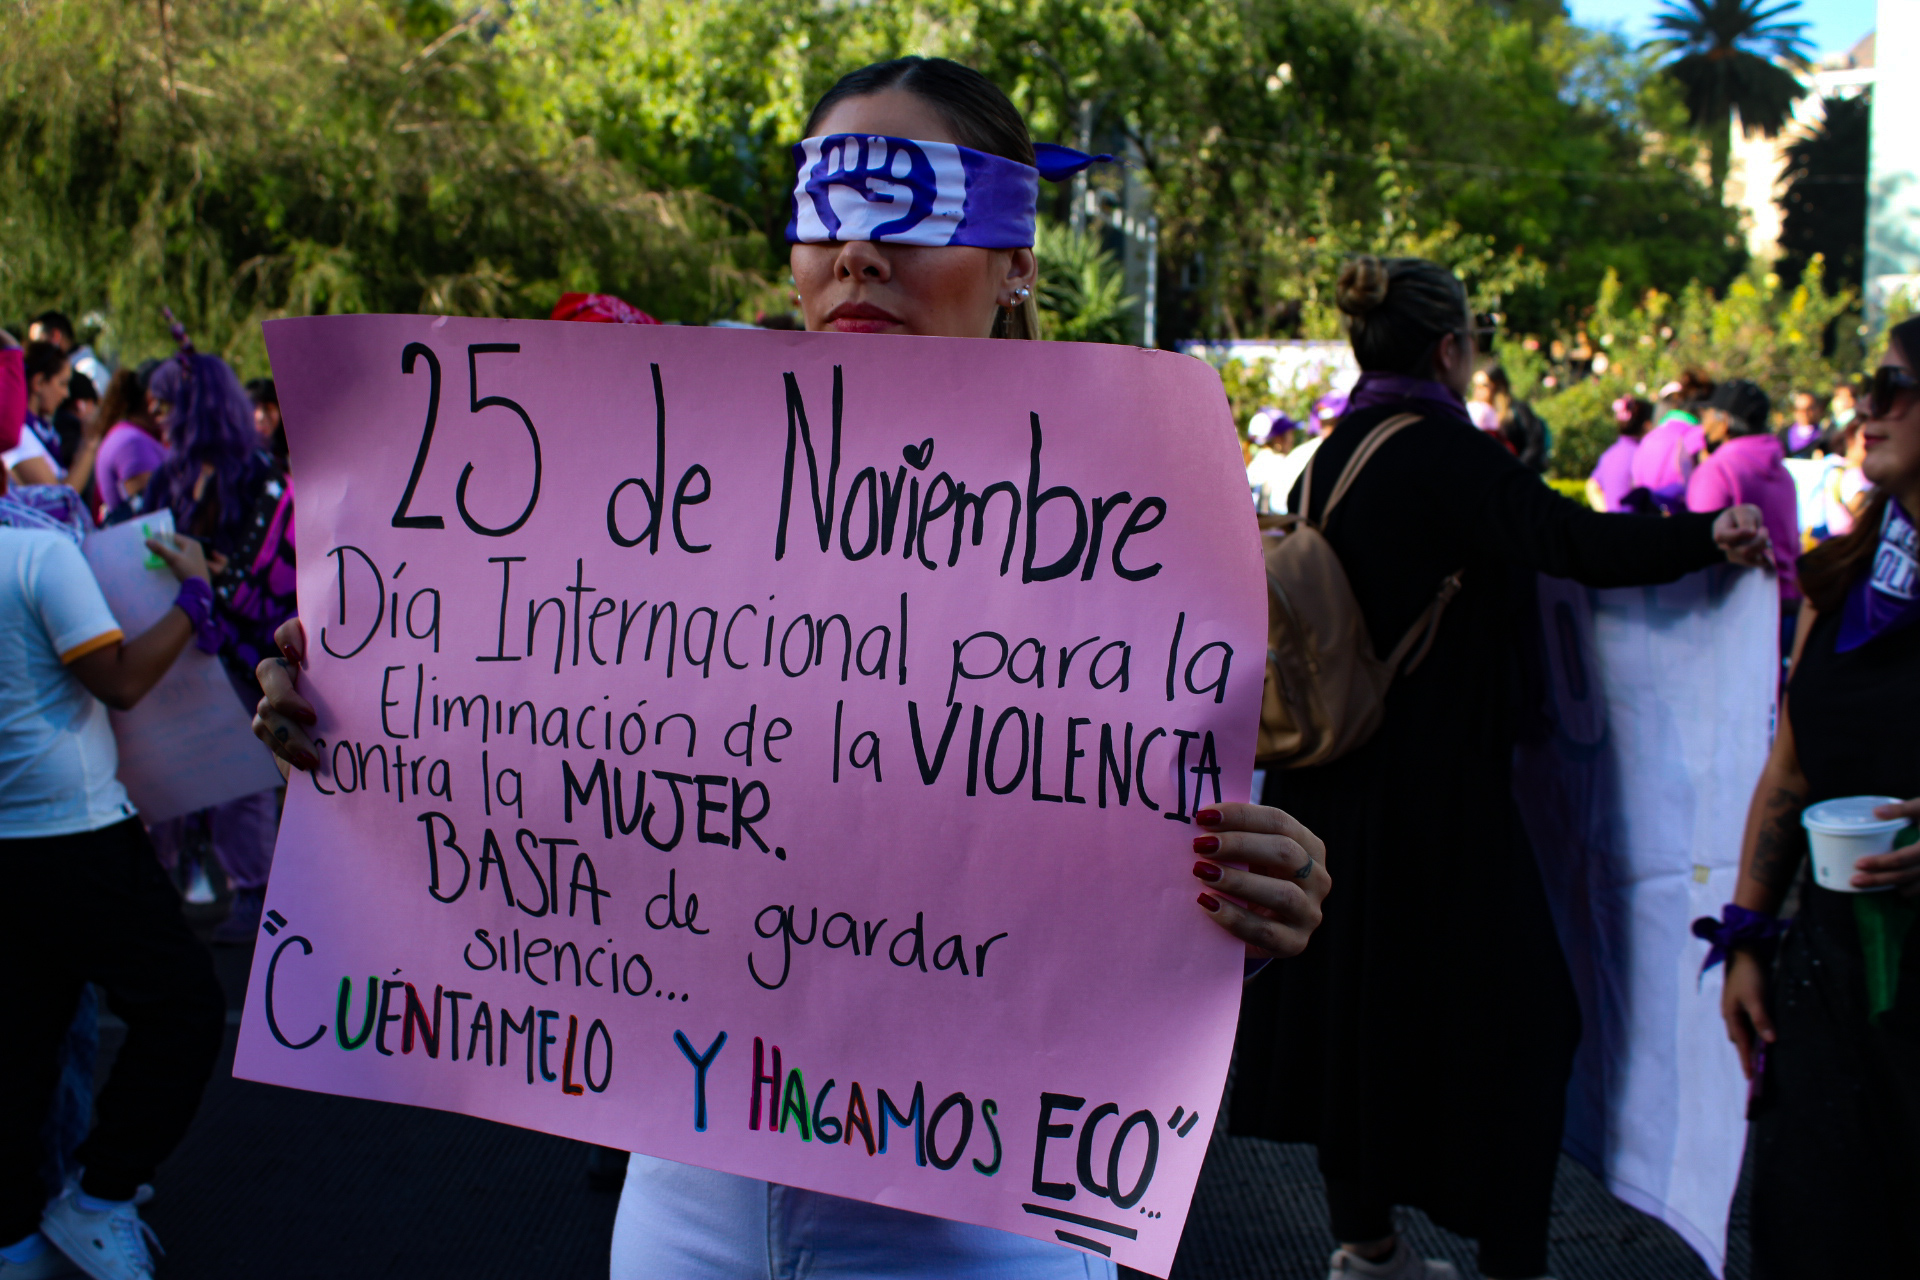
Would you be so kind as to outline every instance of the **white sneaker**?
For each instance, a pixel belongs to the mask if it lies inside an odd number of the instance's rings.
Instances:
[[[0,1255],[0,1280],[57,1280],[57,1278],[77,1276],[81,1273],[66,1256],[43,1238],[41,1251],[31,1260],[24,1262],[13,1262]]]
[[[1397,1242],[1393,1253],[1381,1261],[1369,1261],[1344,1248],[1335,1250],[1330,1260],[1329,1280],[1346,1280],[1351,1277],[1364,1277],[1370,1280],[1458,1280],[1458,1272],[1452,1264],[1443,1260],[1422,1258],[1402,1239]]]
[[[193,863],[188,885],[184,893],[184,902],[195,905],[205,905],[213,903],[217,900],[217,896],[204,868],[197,860]]]
[[[148,1244],[159,1245],[150,1227],[141,1219],[133,1202],[123,1202],[99,1211],[86,1210],[79,1202],[75,1187],[71,1186],[45,1209],[40,1230],[64,1254],[95,1280],[153,1280],[154,1272]]]

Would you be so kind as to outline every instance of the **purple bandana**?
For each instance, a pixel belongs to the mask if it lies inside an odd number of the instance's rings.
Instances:
[[[1745,944],[1754,946],[1767,956],[1788,927],[1788,922],[1730,903],[1723,905],[1722,918],[1702,917],[1692,922],[1691,931],[1697,937],[1709,942],[1710,947],[1701,969],[1702,975],[1724,959],[1737,946]]]
[[[1836,652],[1845,653],[1859,647],[1883,633],[1907,625],[1920,615],[1920,533],[1897,499],[1888,500],[1871,574],[1854,585],[1843,606],[1839,633],[1836,639]]]
[[[1422,408],[1472,426],[1464,401],[1452,389],[1437,381],[1375,371],[1362,373],[1352,390],[1344,412],[1350,414],[1361,409],[1411,402],[1410,407]]]
[[[797,171],[787,238],[792,244],[861,240],[930,247],[959,245],[999,249],[1031,247],[1034,239],[1039,178],[1058,181],[1110,156],[1092,156],[1050,144],[1035,144],[1037,167],[949,143],[869,135],[842,134],[805,139],[793,148]]]
[[[64,485],[15,485],[0,495],[0,527],[60,532],[78,545],[96,528],[84,501],[76,491]]]

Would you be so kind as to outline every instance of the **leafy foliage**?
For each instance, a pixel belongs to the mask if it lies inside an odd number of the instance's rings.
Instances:
[[[1849,99],[1828,98],[1821,127],[1787,146],[1781,203],[1783,212],[1778,271],[1789,282],[1797,281],[1807,262],[1818,253],[1841,279],[1861,279],[1864,271],[1871,105],[1870,93]]]
[[[708,193],[651,189],[553,118],[528,107],[554,88],[557,71],[487,39],[488,9],[460,18],[429,0],[394,6],[370,0],[237,0],[189,7],[92,0],[8,7],[0,26],[0,155],[0,306],[13,315],[53,303],[79,313],[102,305],[111,322],[105,345],[143,353],[166,345],[158,307],[171,304],[204,349],[225,352],[247,371],[265,371],[257,321],[271,316],[336,311],[450,311],[482,315],[540,313],[566,288],[625,292],[666,316],[705,320],[767,290],[766,266],[751,226]]]
[[[1781,408],[1794,389],[1823,391],[1859,368],[1861,353],[1856,345],[1833,358],[1823,353],[1823,334],[1841,318],[1854,314],[1858,301],[1853,291],[1828,292],[1821,258],[1810,259],[1798,285],[1786,286],[1777,275],[1756,271],[1740,276],[1722,297],[1694,283],[1675,296],[1651,291],[1635,302],[1611,275],[1603,285],[1586,328],[1609,360],[1606,371],[1556,391],[1544,385],[1550,365],[1522,342],[1499,340],[1496,348],[1519,397],[1530,400],[1554,430],[1553,475],[1572,478],[1585,477],[1617,432],[1608,406],[1620,395],[1651,396],[1687,369],[1698,369],[1713,379],[1747,378],[1761,385]]]
[[[1139,342],[1141,318],[1137,299],[1126,295],[1122,271],[1116,256],[1102,245],[1097,236],[1042,220],[1037,229],[1035,249],[1040,270],[1038,299],[1043,316],[1043,334],[1053,340],[1135,343]]]
[[[1736,112],[1747,135],[1776,136],[1789,120],[1793,103],[1805,92],[1788,66],[1805,66],[1811,46],[1804,34],[1807,23],[1778,21],[1798,7],[1798,0],[1768,6],[1768,0],[1666,0],[1665,8],[1654,18],[1655,28],[1663,33],[1650,46],[1675,55],[1664,70],[1684,91],[1690,125],[1711,137],[1713,189],[1720,190],[1726,178],[1731,120]]]
[[[1095,184],[1146,183],[1160,219],[1159,338],[1331,334],[1325,290],[1340,257],[1357,249],[1430,254],[1461,269],[1481,306],[1521,329],[1547,329],[1587,302],[1611,269],[1629,291],[1724,285],[1741,265],[1733,218],[1697,180],[1678,93],[1647,56],[1567,24],[1550,1],[1492,5],[1473,0],[1275,0],[1233,5],[1187,0],[606,0],[591,4],[528,0],[0,0],[0,313],[17,317],[49,305],[107,316],[106,344],[141,354],[166,346],[157,306],[171,304],[204,345],[260,370],[259,319],[315,311],[365,310],[540,314],[566,289],[616,291],[663,318],[699,322],[781,306],[791,146],[813,101],[846,69],[904,52],[956,56],[995,78],[1027,113],[1036,137],[1120,151],[1132,166]],[[1134,338],[1117,278],[1088,246],[1055,244],[1045,294],[1058,334]],[[1045,211],[1066,223],[1068,188]]]
[[[1218,369],[1236,428],[1244,436],[1250,419],[1255,413],[1272,404],[1274,397],[1271,387],[1273,362],[1264,358],[1249,362],[1235,357],[1221,363]]]

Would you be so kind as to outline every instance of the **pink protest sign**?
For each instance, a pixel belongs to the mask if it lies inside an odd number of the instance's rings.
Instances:
[[[1218,377],[1189,357],[1100,346],[399,317],[333,317],[266,326],[300,484],[300,604],[312,655],[303,686],[319,709],[323,768],[291,785],[235,1073],[284,1085],[449,1109],[681,1161],[1061,1241],[1158,1275],[1169,1271],[1222,1092],[1239,998],[1241,951],[1195,904],[1190,818],[1200,804],[1247,796],[1264,652],[1265,605],[1256,533]]]

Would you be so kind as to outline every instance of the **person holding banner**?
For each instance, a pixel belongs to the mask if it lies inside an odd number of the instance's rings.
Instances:
[[[1656,425],[1643,436],[1629,472],[1633,487],[1646,489],[1659,509],[1669,512],[1685,510],[1685,488],[1707,444],[1696,407],[1714,392],[1714,383],[1696,370],[1687,370],[1680,379],[1661,387]]]
[[[78,546],[90,522],[77,493],[56,484],[0,497],[0,843],[0,973],[6,974],[0,1009],[8,1040],[0,1059],[0,1279],[27,1280],[74,1273],[65,1258],[84,1258],[90,1275],[130,1280],[152,1276],[145,1234],[133,1197],[188,1129],[223,1038],[225,1002],[208,956],[181,918],[178,899],[117,776],[117,750],[106,707],[130,708],[156,684],[207,619],[212,596],[204,554],[192,538],[146,542],[181,582],[175,607],[139,637],[124,639]],[[42,1132],[60,1071],[60,1049],[88,982],[104,987],[110,1008],[128,1023],[127,1041],[97,1102],[97,1125],[75,1156],[86,1172],[51,1201],[41,1180]]]
[[[1369,742],[1331,764],[1269,772],[1265,797],[1316,829],[1339,861],[1341,890],[1329,900],[1323,936],[1301,958],[1273,966],[1250,986],[1242,1014],[1232,1120],[1235,1133],[1318,1144],[1336,1240],[1332,1276],[1453,1277],[1453,1267],[1412,1255],[1394,1230],[1393,1206],[1415,1204],[1444,1226],[1478,1239],[1482,1273],[1498,1280],[1543,1276],[1551,1200],[1579,1020],[1574,989],[1511,787],[1522,620],[1532,615],[1531,574],[1542,571],[1599,587],[1664,582],[1719,562],[1766,564],[1769,542],[1755,507],[1654,519],[1596,512],[1557,495],[1465,413],[1474,349],[1466,293],[1452,271],[1426,260],[1359,258],[1342,267],[1336,293],[1363,376],[1290,507],[1320,526],[1341,560],[1374,643],[1389,647],[1441,600],[1424,659],[1390,687],[1383,724]],[[1348,473],[1335,518],[1325,517],[1336,478],[1380,427],[1394,430],[1355,479]]]
[[[1920,894],[1920,847],[1910,843],[1920,797],[1920,625],[1920,539],[1912,513],[1920,510],[1920,318],[1897,325],[1856,429],[1865,439],[1864,469],[1876,490],[1851,533],[1825,542],[1801,559],[1804,594],[1793,664],[1769,762],[1755,787],[1742,844],[1740,879],[1720,921],[1696,921],[1695,932],[1714,943],[1705,964],[1727,963],[1722,1002],[1727,1030],[1750,1080],[1753,1275],[1760,1280],[1920,1275],[1920,1232],[1913,1209],[1920,1192],[1920,942],[1911,931]],[[1826,887],[1810,875],[1804,816],[1812,804],[1859,796],[1860,822],[1878,824],[1893,850],[1858,859],[1848,883]],[[1775,917],[1796,887],[1800,906],[1790,923]],[[1910,797],[1873,808],[1874,797]]]
[[[842,78],[815,107],[798,146],[791,265],[807,329],[817,332],[1023,338],[1037,337],[1034,237],[1039,179],[1064,177],[1092,162],[1075,151],[1032,143],[1018,108],[986,78],[949,60],[905,58],[864,68]],[[635,1154],[630,1163],[614,1235],[612,1273],[616,1280],[757,1277],[801,1271],[820,1280],[912,1276],[1029,1278],[1113,1276],[1112,1261],[1048,1241]],[[1206,833],[1193,841],[1198,907],[1261,957],[1297,954],[1306,944],[1330,884],[1321,841],[1285,813],[1258,805],[1218,803],[1193,815]],[[282,758],[305,770],[316,767],[313,710],[296,688],[306,649],[305,632],[296,619],[279,632],[285,658],[260,664],[261,700],[254,729]],[[993,350],[983,347],[977,377],[991,377]]]
[[[253,668],[272,650],[271,633],[295,611],[293,492],[284,464],[255,430],[252,403],[231,367],[219,358],[195,353],[181,332],[182,351],[152,372],[147,395],[168,435],[169,451],[133,504],[135,512],[171,509],[177,527],[203,539],[215,554],[213,614],[217,652],[242,702],[251,709],[260,695]],[[257,934],[278,824],[278,800],[270,789],[209,810],[211,843],[233,891],[232,911],[213,933],[215,943],[245,944]],[[178,821],[157,832],[164,846],[177,842]]]

